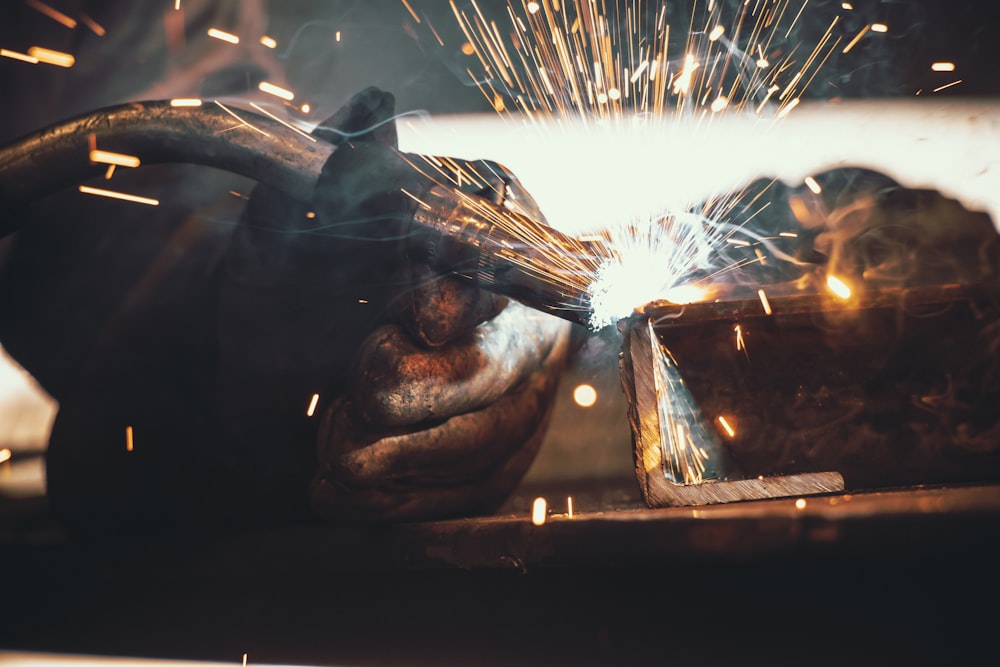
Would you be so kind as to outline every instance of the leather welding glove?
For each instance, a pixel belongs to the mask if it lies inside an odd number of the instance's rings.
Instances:
[[[464,279],[436,274],[425,266],[408,260],[392,206],[371,210],[365,202],[400,195],[401,186],[384,164],[347,163],[321,177],[316,201],[306,206],[261,186],[250,200],[246,220],[234,237],[224,265],[219,307],[220,365],[219,405],[232,458],[254,477],[299,485],[304,471],[309,471],[312,507],[320,516],[350,520],[397,520],[451,516],[491,510],[509,495],[531,463],[541,441],[566,350],[568,324],[480,290]],[[370,88],[312,134],[347,151],[377,144],[396,147],[392,95]],[[479,193],[501,203],[517,192],[516,201],[533,205],[512,176],[496,164],[478,162],[473,164],[484,176]]]

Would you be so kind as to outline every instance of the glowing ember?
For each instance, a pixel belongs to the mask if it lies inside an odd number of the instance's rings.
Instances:
[[[155,199],[114,191],[102,189],[84,185],[80,185],[78,189],[82,193],[100,196],[153,206],[158,206],[160,202]]]
[[[544,525],[547,517],[547,503],[545,498],[539,497],[534,500],[532,507],[532,523],[536,526]]]
[[[408,0],[401,0],[403,5],[408,11],[413,18],[418,24],[421,23],[421,19],[419,17],[407,1]]]
[[[96,163],[100,163],[131,168],[136,168],[140,166],[140,159],[134,156],[94,149],[90,151],[89,156],[90,161]]]
[[[852,294],[852,291],[846,283],[837,277],[831,274],[828,274],[826,280],[827,287],[837,297],[845,300],[850,298]]]
[[[569,519],[573,519],[574,515],[573,500],[570,495],[567,499],[567,515]]]
[[[0,56],[35,64],[39,62],[38,58],[33,56],[6,49],[0,49]]]
[[[170,100],[170,105],[173,107],[198,107],[202,106],[202,100],[197,98],[175,98]]]
[[[807,501],[803,498],[800,498],[795,501],[795,508],[800,511],[805,509],[807,505]]]
[[[237,35],[215,28],[211,28],[206,32],[209,37],[232,44],[239,44],[240,39]]]
[[[936,62],[931,65],[932,71],[939,72],[951,72],[955,71],[956,67],[954,63],[950,62]]]
[[[80,21],[84,23],[88,28],[98,36],[102,37],[106,34],[106,30],[99,24],[86,14],[82,13],[80,15]]]
[[[306,414],[309,417],[313,417],[320,397],[318,393],[314,393],[311,398],[311,400],[307,409]]]
[[[872,32],[881,33],[888,33],[888,25],[881,23],[872,23],[871,28]]]
[[[961,79],[938,87],[932,90],[936,93],[962,83]]]
[[[278,97],[287,101],[292,101],[294,98],[294,92],[266,81],[262,81],[258,85],[259,90],[268,94]]]
[[[588,384],[580,384],[574,389],[573,396],[574,401],[579,407],[589,408],[596,404],[597,398],[597,393],[594,387]]]
[[[75,64],[75,57],[70,54],[41,47],[34,46],[28,49],[28,56],[35,58],[37,62],[44,63],[60,67],[69,68]]]
[[[719,416],[717,419],[718,423],[720,424],[728,437],[733,438],[735,437],[736,433],[734,429],[730,424],[728,420],[723,416]]]
[[[45,15],[68,28],[73,29],[78,25],[76,20],[44,3],[39,0],[26,0],[26,5]]]
[[[848,54],[854,47],[864,36],[868,32],[871,27],[870,25],[865,25],[859,32],[845,47],[841,53]]]
[[[2,448],[0,451],[0,463],[4,463],[11,460],[12,456],[12,451],[8,448]]]
[[[277,42],[274,38],[265,35],[260,38],[260,43],[264,46],[271,49],[275,49],[277,46]]]
[[[131,452],[134,450],[134,441],[133,428],[131,425],[126,427],[126,451]]]
[[[773,314],[772,308],[768,298],[764,289],[762,288],[758,290],[758,296],[762,305],[763,310],[765,314],[769,316]]]

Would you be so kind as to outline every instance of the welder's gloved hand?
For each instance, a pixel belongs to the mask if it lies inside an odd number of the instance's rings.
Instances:
[[[248,207],[248,219],[235,236],[223,271],[220,310],[220,408],[228,438],[242,467],[256,467],[256,476],[309,490],[312,508],[323,517],[347,520],[402,520],[460,515],[493,510],[509,495],[531,463],[541,441],[567,346],[568,324],[480,290],[462,278],[440,275],[406,257],[402,211],[386,210],[381,192],[399,196],[400,185],[387,169],[363,163],[323,173],[312,207],[259,187]],[[395,147],[392,96],[370,88],[313,134],[346,150],[377,143]],[[516,201],[528,214],[540,215],[514,178],[497,164],[470,163],[483,177],[478,193],[498,203]],[[268,440],[289,445],[280,456],[244,445]],[[311,417],[306,413],[313,393],[320,397]],[[367,205],[374,195],[382,203],[376,210]],[[310,442],[309,452],[299,449],[299,442]]]

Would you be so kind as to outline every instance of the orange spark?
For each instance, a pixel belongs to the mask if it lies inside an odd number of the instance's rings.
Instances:
[[[571,496],[567,496],[567,515],[569,519],[573,519],[574,517],[573,500]]]
[[[833,294],[842,299],[848,299],[852,296],[852,291],[846,283],[832,274],[828,274],[826,281],[827,287]]]
[[[574,402],[580,407],[589,408],[596,404],[597,396],[597,391],[591,384],[579,384],[574,390],[573,395]]]
[[[770,316],[773,312],[768,298],[764,289],[762,288],[758,290],[758,295],[762,305],[763,310],[765,314]]]
[[[408,0],[401,0],[402,3],[414,19],[418,24],[422,22],[419,17],[407,1]]]
[[[935,88],[932,92],[939,92],[946,89],[959,84],[962,83],[963,80],[960,79],[944,85]]]
[[[72,67],[75,63],[75,57],[70,54],[41,47],[34,46],[28,49],[28,55],[37,59],[38,62],[44,63],[66,68]]]
[[[807,502],[804,498],[800,498],[795,501],[795,505],[796,509],[800,510],[804,510],[807,506]]]
[[[726,433],[730,438],[734,438],[736,434],[734,429],[729,423],[725,417],[720,415],[717,420],[722,427]]]
[[[134,448],[134,442],[133,427],[130,425],[126,427],[126,451],[131,452]]]
[[[173,107],[198,107],[202,106],[202,100],[197,98],[175,98],[170,100],[170,105]]]
[[[822,188],[814,178],[808,175],[804,180],[805,185],[810,189],[813,193],[818,195],[822,193]]]
[[[88,28],[98,36],[102,37],[106,34],[106,30],[104,28],[85,13],[80,13],[80,19]]]
[[[273,38],[269,36],[265,35],[260,38],[260,43],[264,46],[271,49],[275,49],[277,46],[277,41]]]
[[[869,25],[865,25],[859,32],[845,47],[842,52],[845,54],[851,51],[853,48],[862,38],[868,31],[872,27]]]
[[[545,523],[547,514],[547,503],[545,499],[541,497],[539,497],[534,500],[532,507],[532,523],[537,526],[541,526]]]
[[[267,81],[261,81],[258,86],[258,89],[263,92],[291,102],[294,98],[294,92],[276,85]]]
[[[0,449],[0,464],[11,460],[12,456],[12,451],[8,448]]]
[[[207,32],[208,36],[234,45],[239,43],[240,39],[237,35],[212,27]]]
[[[73,29],[77,26],[77,21],[74,19],[44,3],[39,0],[26,0],[26,4],[33,9],[45,15],[68,28]]]
[[[306,413],[308,417],[312,417],[314,414],[316,408],[320,397],[318,393],[314,393],[312,397]]]
[[[153,206],[158,206],[160,202],[158,200],[139,196],[120,192],[91,187],[84,185],[80,185],[78,189],[81,193],[90,194],[137,203]]]
[[[872,23],[871,26],[871,31],[879,33],[888,33],[888,26],[883,23]]]
[[[956,67],[953,62],[936,62],[931,65],[932,71],[939,72],[951,72],[955,71]]]
[[[134,156],[95,149],[90,151],[89,156],[90,161],[96,163],[100,163],[131,168],[135,168],[140,166],[140,159]]]
[[[0,56],[35,64],[39,62],[38,58],[33,56],[6,49],[0,49]]]

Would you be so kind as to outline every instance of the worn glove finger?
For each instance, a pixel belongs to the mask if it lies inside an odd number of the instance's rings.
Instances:
[[[454,276],[443,276],[424,264],[412,263],[411,268],[413,288],[405,302],[405,306],[400,314],[400,322],[414,338],[427,347],[439,347],[467,335],[479,324],[497,315],[507,303],[506,298],[477,288],[470,280]]]
[[[510,495],[532,463],[544,438],[546,424],[538,426],[528,441],[524,442],[513,455],[482,474],[462,482],[447,486],[389,484],[381,486],[352,487],[331,476],[320,474],[315,477],[310,489],[312,508],[317,515],[327,519],[343,521],[383,522],[449,518],[494,512]]]
[[[476,328],[470,337],[442,348],[428,350],[414,343],[399,326],[388,325],[377,330],[362,345],[353,375],[350,396],[364,422],[379,429],[417,424],[428,420],[441,419],[473,410],[497,400],[541,365],[554,346],[564,335],[568,325],[563,321],[512,302],[498,316]]]
[[[342,518],[413,518],[444,515],[486,509],[507,497],[535,456],[548,420],[568,338],[564,333],[550,350],[541,366],[516,390],[483,409],[450,418],[420,431],[374,434],[358,421],[346,399],[331,406],[325,413],[318,440],[319,471],[312,487],[313,504],[321,515]]]

